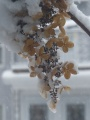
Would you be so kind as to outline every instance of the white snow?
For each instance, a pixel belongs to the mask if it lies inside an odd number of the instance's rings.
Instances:
[[[80,11],[75,4],[72,4],[70,8],[70,12],[77,17],[80,22],[81,20],[81,24],[82,22],[86,27],[87,28],[90,30],[90,16],[87,16]]]
[[[80,11],[77,7],[77,5],[73,2],[76,0],[72,1],[74,0],[66,0],[68,7],[68,11],[69,11],[82,23],[86,26],[86,29],[87,27],[90,32],[90,16],[86,16],[86,15],[81,12],[83,11]],[[80,0],[77,1],[80,2]]]
[[[19,34],[18,31],[20,29],[17,25],[18,20],[22,19],[18,17],[13,16],[15,15],[14,14],[22,10],[22,9],[26,9],[27,8],[29,15],[29,17],[24,17],[22,18],[24,22],[28,23],[29,24],[24,26],[24,31],[26,32],[31,28],[32,24],[37,24],[35,23],[31,20],[30,16],[35,15],[36,13],[41,11],[40,6],[39,8],[39,4],[40,0],[24,0],[13,2],[10,0],[0,0],[0,42],[6,45],[8,49],[14,52],[19,53],[21,50],[22,52],[23,42],[25,39],[25,37],[24,36]],[[68,10],[70,10],[70,12],[76,16],[90,31],[90,17],[83,14],[77,7],[73,2],[77,0],[66,0],[66,1],[68,5]],[[79,3],[82,0],[78,0]],[[15,41],[16,38],[19,41]]]
[[[18,36],[18,31],[19,29],[17,25],[18,20],[22,18],[16,17],[15,18],[14,14],[22,10],[27,8],[28,10],[29,16],[36,14],[38,12],[40,12],[39,4],[40,0],[24,0],[13,2],[10,0],[0,0],[0,43],[2,43],[6,45],[8,49],[14,52],[18,53],[22,50],[23,44],[23,40],[25,40],[25,38],[21,35],[19,34]],[[28,23],[28,26],[29,26],[33,24],[33,22],[30,17],[25,17],[21,19],[25,20],[23,21],[26,22]],[[28,28],[27,26],[27,29],[26,28],[26,27],[23,29],[27,30],[29,29]],[[16,38],[19,41],[15,41]]]

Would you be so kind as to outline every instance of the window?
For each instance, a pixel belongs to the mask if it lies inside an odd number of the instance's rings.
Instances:
[[[47,115],[47,106],[45,105],[31,105],[30,108],[30,120],[48,120]]]
[[[0,45],[0,64],[2,64],[2,49]]]
[[[5,120],[6,119],[4,106],[2,105],[0,105],[0,120]]]
[[[85,108],[84,104],[77,104],[79,105],[75,104],[77,105],[73,104],[68,104],[67,107],[67,120],[85,120],[85,116],[84,118],[85,114]]]
[[[13,63],[25,63],[27,61],[25,60],[27,59],[23,58],[15,53],[14,53],[12,57],[13,57],[12,60],[13,58]]]
[[[74,47],[71,49],[70,50],[67,54],[62,54],[62,53],[61,51],[62,56],[61,54],[62,57],[60,58],[63,59],[65,62],[67,60],[76,61],[79,66],[82,67],[87,67],[85,68],[90,67],[90,53],[89,55],[90,47],[90,37],[85,33],[81,30],[79,29],[81,28],[76,27],[78,28],[74,27],[76,28],[72,27],[74,28],[69,29],[71,28],[67,28],[67,34],[69,35],[70,41],[74,42]]]
[[[28,64],[27,66],[28,62],[25,58],[24,58],[15,53],[11,53],[11,69],[15,72],[29,72],[28,69]]]
[[[5,54],[4,47],[1,43],[0,46],[0,67],[3,67],[5,60]]]
[[[2,106],[0,104],[0,120],[4,120],[2,118]]]

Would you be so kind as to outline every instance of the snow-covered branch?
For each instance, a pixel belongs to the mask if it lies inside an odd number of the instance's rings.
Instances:
[[[84,14],[78,9],[76,4],[73,4],[75,3],[71,0],[65,0],[67,1],[68,9],[68,13],[71,17],[71,19],[77,23],[90,37],[90,16],[87,16]]]

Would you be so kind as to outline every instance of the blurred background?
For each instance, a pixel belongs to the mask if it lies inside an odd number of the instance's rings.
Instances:
[[[68,35],[69,35],[70,39],[70,40],[74,42],[75,46],[68,54],[64,54],[60,53],[62,57],[60,58],[64,61],[69,60],[74,61],[78,64],[79,68],[79,74],[76,76],[72,76],[70,80],[68,81],[63,78],[63,84],[69,85],[72,89],[69,93],[64,92],[61,96],[60,101],[57,107],[57,113],[55,114],[50,111],[47,106],[46,100],[45,100],[39,95],[37,86],[38,82],[37,78],[30,78],[29,75],[28,67],[28,63],[25,59],[21,58],[17,55],[14,53],[12,53],[5,48],[6,47],[1,44],[0,45],[0,120],[53,120],[89,120],[90,118],[90,37],[80,28],[73,21],[69,20],[68,19],[65,27]],[[76,4],[77,4],[79,9],[85,14],[90,16],[90,1],[88,0],[80,0],[82,1],[78,3],[76,0]]]

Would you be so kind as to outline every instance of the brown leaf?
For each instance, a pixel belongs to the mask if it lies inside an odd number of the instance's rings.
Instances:
[[[30,67],[32,71],[35,71],[35,67],[32,66]]]
[[[55,31],[56,30],[52,29],[48,32],[50,32],[50,35],[55,35]]]
[[[45,37],[48,38],[50,37],[50,33],[49,32],[45,30],[44,33]]]
[[[66,91],[70,91],[72,89],[70,87],[66,86],[65,86],[62,88]]]
[[[61,13],[61,14],[66,17],[68,18],[72,18],[71,17],[68,13],[64,12]]]
[[[64,38],[65,34],[61,33],[58,35],[58,38]]]
[[[59,90],[60,95],[61,94],[64,88],[65,87],[61,87]]]
[[[52,100],[49,105],[49,106],[52,110],[55,109],[56,109],[56,102],[55,104]]]
[[[65,1],[63,0],[61,0],[57,3],[59,4],[59,8],[64,9],[62,10],[67,10],[67,5]]]
[[[73,74],[77,74],[77,71],[73,69],[72,69],[69,71]]]
[[[33,21],[34,20],[37,20],[41,18],[42,18],[43,14],[42,12],[38,12],[36,15],[32,16]]]
[[[44,46],[42,46],[39,51],[39,55],[42,55],[44,51]]]
[[[53,20],[56,24],[58,20],[59,22],[60,18],[59,14],[58,14],[54,16],[53,19]]]
[[[31,72],[30,75],[30,77],[35,77],[36,75],[36,73],[35,72]]]
[[[47,47],[50,48],[52,47],[53,42],[52,41],[48,41],[46,44]]]
[[[39,45],[39,43],[38,42],[34,42],[33,45],[33,47],[38,47]]]
[[[41,64],[41,57],[37,57],[36,63],[39,65]]]
[[[34,42],[34,40],[33,39],[30,39],[26,40],[26,45],[29,46],[33,44]]]
[[[32,47],[30,47],[30,51],[27,52],[32,56],[35,54],[35,49]]]
[[[63,52],[67,53],[68,52],[68,48],[65,46],[62,47],[63,51]]]
[[[64,73],[64,77],[67,79],[69,79],[71,75],[69,71],[67,71]]]
[[[67,47],[70,48],[74,47],[74,43],[70,41],[67,43]]]
[[[19,17],[23,17],[28,16],[28,11],[26,10],[20,10],[22,11],[17,11],[19,12],[15,13],[15,16]]]
[[[29,47],[25,45],[23,48],[24,53],[25,52],[27,52],[31,49]]]
[[[64,41],[58,41],[57,44],[57,46],[62,47],[64,43],[62,42]]]
[[[38,29],[38,27],[36,26],[32,26],[32,30],[35,31],[39,30]]]
[[[64,28],[60,26],[59,27],[60,31],[65,35],[66,33]]]
[[[43,79],[42,78],[40,74],[37,74],[37,76],[39,79]]]
[[[66,36],[64,38],[64,43],[68,43],[69,38],[70,37]]]
[[[51,75],[54,76],[57,72],[57,68],[56,68],[52,70]]]
[[[48,54],[42,54],[41,57],[42,58],[46,60],[49,59],[50,55]]]
[[[50,89],[51,89],[49,85],[45,84],[44,87],[45,92],[46,91],[50,91]]]
[[[64,17],[62,17],[64,18],[59,21],[59,26],[64,26],[66,21]]]
[[[55,23],[51,24],[52,29],[53,28],[55,28],[59,25],[56,23]]]
[[[74,65],[73,63],[69,63],[68,65],[67,63],[67,69],[71,69],[75,66]]]

